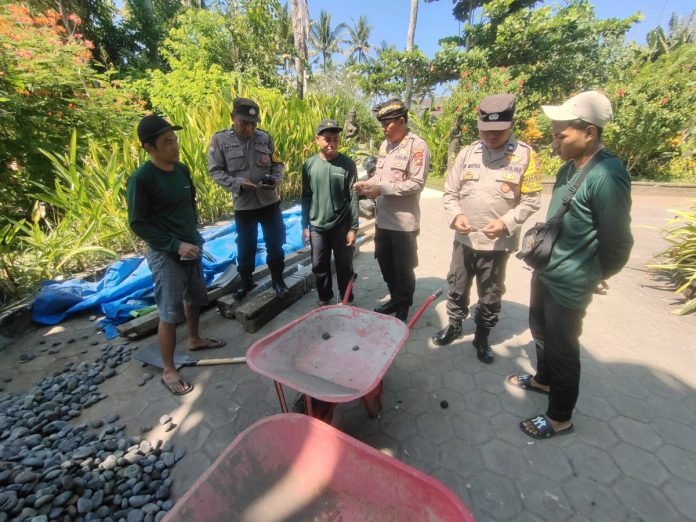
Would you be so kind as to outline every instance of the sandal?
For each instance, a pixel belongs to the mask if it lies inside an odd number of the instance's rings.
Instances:
[[[513,387],[517,387],[524,390],[543,394],[547,396],[549,392],[540,388],[536,387],[532,385],[532,375],[528,374],[511,374],[506,377],[506,382]],[[518,382],[512,382],[516,378]]]
[[[189,393],[194,389],[194,385],[189,382],[180,379],[176,381],[168,382],[161,378],[161,383],[174,395],[181,396]]]
[[[203,339],[208,343],[203,345],[192,347],[188,347],[189,351],[196,351],[208,349],[216,349],[221,348],[226,345],[226,342],[224,341],[211,338],[207,338]]]
[[[522,421],[519,425],[521,430],[527,435],[538,440],[547,439],[558,436],[574,433],[574,427],[572,424],[567,428],[556,432],[547,418],[543,415],[539,415],[539,416]]]

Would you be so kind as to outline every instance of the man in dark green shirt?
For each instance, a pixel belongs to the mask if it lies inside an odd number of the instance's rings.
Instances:
[[[358,225],[358,198],[353,188],[357,175],[356,165],[350,158],[338,152],[339,134],[342,129],[335,120],[325,119],[318,125],[316,136],[316,142],[319,148],[319,153],[311,157],[304,163],[302,173],[302,213],[303,241],[311,244],[312,254],[312,267],[315,274],[320,306],[329,304],[334,297],[332,286],[331,261],[332,250],[334,256],[338,288],[342,300],[353,271],[352,260]]]
[[[568,190],[585,168],[589,169],[563,217],[561,230],[548,263],[533,274],[530,301],[530,328],[537,347],[537,373],[533,376],[528,374],[512,375],[507,378],[509,384],[528,390],[549,394],[547,413],[524,421],[519,425],[525,434],[539,439],[572,432],[571,415],[578,397],[580,374],[579,341],[583,318],[594,292],[604,280],[619,272],[628,260],[633,244],[630,225],[631,195],[630,177],[619,158],[603,149],[602,130],[612,117],[612,107],[605,95],[589,90],[573,97],[560,106],[542,106],[543,112],[552,120],[553,148],[566,163],[559,169],[548,212],[548,218],[555,214]]]
[[[177,324],[185,318],[189,332],[189,350],[222,347],[225,342],[199,337],[199,307],[207,303],[207,292],[200,258],[203,240],[197,229],[197,217],[194,186],[188,168],[179,161],[179,149],[175,130],[180,130],[181,126],[173,126],[160,116],[151,115],[143,118],[138,126],[138,137],[151,159],[138,168],[127,182],[127,196],[129,224],[134,233],[149,245],[147,259],[155,287],[155,300],[158,306],[159,317],[158,338],[164,369],[161,381],[174,395],[183,395],[193,390],[193,385],[183,379],[174,366],[174,357]]]

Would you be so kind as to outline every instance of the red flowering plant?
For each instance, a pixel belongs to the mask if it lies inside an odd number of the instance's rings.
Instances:
[[[687,150],[687,144],[693,142],[693,109],[696,105],[696,70],[693,66],[696,61],[696,44],[685,44],[653,61],[639,59],[621,75],[624,77],[607,86],[606,92],[613,104],[614,120],[607,128],[604,137],[607,147],[624,160],[628,169],[633,175],[653,179],[680,177],[671,172],[674,159],[687,155],[693,155],[693,150]]]
[[[73,128],[80,133],[101,136],[107,139],[120,135],[137,116],[135,103],[119,99],[108,74],[98,73],[91,65],[93,44],[80,35],[81,20],[75,15],[68,16],[65,22],[57,11],[34,12],[21,4],[6,4],[0,12],[0,124],[4,137],[0,142],[0,212],[6,218],[19,218],[30,212],[32,203],[26,187],[29,180],[51,185],[53,175],[43,151],[57,152],[65,148]]]

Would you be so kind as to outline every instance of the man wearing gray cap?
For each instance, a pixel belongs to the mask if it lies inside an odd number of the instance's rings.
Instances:
[[[320,152],[305,161],[302,171],[302,215],[303,241],[311,245],[313,271],[316,276],[316,284],[319,300],[316,306],[323,306],[331,303],[334,297],[332,286],[331,261],[332,251],[334,256],[338,289],[342,300],[353,271],[352,258],[358,227],[358,200],[353,187],[357,177],[356,164],[347,156],[338,151],[341,128],[335,119],[323,119],[318,126],[315,140]]]
[[[208,170],[213,180],[232,193],[237,235],[237,268],[242,282],[232,295],[241,300],[253,287],[253,274],[257,249],[258,225],[261,225],[267,252],[266,260],[272,277],[272,285],[279,298],[286,297],[288,289],[283,279],[284,261],[285,226],[282,217],[278,188],[283,177],[284,167],[269,133],[256,128],[260,118],[259,106],[253,101],[245,98],[236,98],[233,102],[233,127],[216,133],[212,138],[208,153]]]
[[[619,158],[602,148],[602,130],[612,117],[612,107],[606,96],[595,91],[587,91],[574,96],[560,106],[542,106],[543,112],[551,119],[554,150],[566,163],[559,169],[547,217],[554,216],[568,195],[570,205],[562,218],[562,225],[548,263],[535,271],[532,278],[529,316],[531,332],[536,344],[537,368],[535,375],[525,374],[507,376],[508,385],[549,395],[547,412],[521,422],[520,427],[525,434],[538,440],[573,432],[571,417],[579,392],[580,369],[579,342],[583,318],[594,292],[602,281],[619,272],[628,260],[633,244],[630,226],[631,194],[630,177]],[[568,190],[579,181],[579,186],[574,194]]]
[[[380,313],[391,314],[405,322],[412,302],[415,289],[415,275],[414,268],[418,265],[417,248],[420,214],[419,199],[426,180],[429,168],[430,152],[424,140],[408,129],[408,110],[401,100],[391,99],[374,108],[373,112],[381,125],[386,139],[381,145],[375,173],[370,179],[357,182],[355,188],[357,193],[375,200],[376,209],[375,255],[390,293],[390,300],[374,310]]]
[[[497,323],[505,287],[506,266],[510,253],[518,248],[521,226],[540,207],[542,188],[537,156],[531,147],[512,135],[516,97],[510,94],[496,94],[485,98],[480,102],[478,116],[479,141],[459,152],[446,181],[443,202],[448,225],[455,231],[452,258],[448,279],[449,287],[447,307],[449,325],[432,337],[436,345],[446,345],[463,335],[462,322],[469,314],[469,295],[472,283],[476,279],[479,298],[475,314],[476,331],[473,342],[479,361],[488,364],[493,363],[494,356],[488,340],[490,331]]]

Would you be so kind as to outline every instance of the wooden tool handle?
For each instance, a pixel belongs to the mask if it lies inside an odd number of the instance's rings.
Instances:
[[[229,364],[246,363],[246,357],[235,357],[233,358],[228,358],[206,359],[198,360],[195,364],[195,366],[201,366],[220,365]]]

